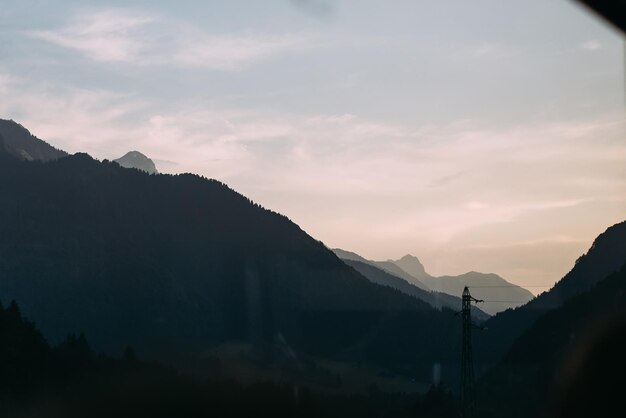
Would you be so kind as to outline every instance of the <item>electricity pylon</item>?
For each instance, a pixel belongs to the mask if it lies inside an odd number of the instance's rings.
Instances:
[[[460,394],[462,418],[474,418],[476,407],[476,401],[474,383],[474,373],[471,340],[471,330],[473,326],[471,319],[471,302],[484,302],[471,296],[468,287],[465,287],[462,296],[462,309],[461,313],[462,319],[462,348],[461,371],[461,389]]]

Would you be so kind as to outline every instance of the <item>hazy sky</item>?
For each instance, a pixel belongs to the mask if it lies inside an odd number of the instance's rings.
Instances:
[[[0,10],[0,117],[18,120],[38,136],[69,152],[85,151],[99,159],[116,158],[134,148],[153,158],[162,172],[193,172],[223,181],[264,206],[283,213],[327,245],[351,250],[371,259],[397,258],[409,252],[419,257],[431,274],[455,274],[470,270],[493,272],[522,285],[554,284],[605,228],[626,218],[626,121],[624,109],[624,44],[620,35],[574,3],[563,0],[391,1],[372,0],[148,1],[3,0]]]

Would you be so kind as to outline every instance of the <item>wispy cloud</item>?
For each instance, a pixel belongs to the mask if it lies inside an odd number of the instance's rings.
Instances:
[[[101,62],[122,63],[132,65],[160,65],[226,71],[240,70],[255,62],[283,54],[301,51],[316,45],[316,41],[311,36],[300,33],[274,34],[243,33],[211,34],[185,23],[152,15],[120,10],[109,10],[75,16],[66,26],[57,29],[33,31],[28,34],[33,38],[39,39],[61,47],[76,51],[90,59]]]
[[[29,34],[34,38],[43,40],[65,48],[73,49],[82,53],[93,60],[100,61],[122,62],[132,60],[143,54],[146,47],[145,43],[141,38],[141,30],[155,19],[149,16],[108,11],[80,17],[65,27],[57,30],[34,31]]]
[[[476,209],[480,201],[480,212],[502,207],[503,200],[522,210],[538,210],[545,195],[548,201],[570,202],[590,195],[578,196],[581,191],[592,195],[595,190],[603,196],[624,182],[616,182],[616,172],[626,157],[626,147],[621,140],[626,127],[626,122],[617,114],[585,121],[562,121],[496,129],[487,127],[477,121],[461,120],[445,124],[414,127],[364,118],[351,114],[303,115],[223,107],[191,101],[176,102],[175,107],[167,102],[127,93],[37,83],[0,72],[0,92],[14,99],[0,103],[0,113],[22,119],[39,134],[72,152],[87,151],[101,158],[110,158],[132,146],[151,153],[154,158],[177,161],[177,169],[203,172],[202,161],[240,161],[236,171],[206,173],[226,180],[230,178],[244,184],[253,177],[256,185],[284,191],[305,189],[310,193],[369,194],[379,196],[409,196],[416,198],[446,200],[448,206]]]

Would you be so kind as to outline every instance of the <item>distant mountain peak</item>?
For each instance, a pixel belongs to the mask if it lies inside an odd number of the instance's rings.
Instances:
[[[341,259],[360,262],[375,266],[394,276],[402,279],[424,290],[430,290],[427,286],[418,279],[397,265],[392,260],[384,261],[375,261],[366,259],[358,254],[353,252],[336,248],[331,250]]]
[[[397,260],[389,260],[416,278],[419,279],[430,277],[430,275],[425,271],[425,267],[417,257],[410,254],[408,254]]]
[[[400,259],[402,260],[415,260],[419,261],[418,257],[415,256],[410,254],[407,254]]]
[[[130,151],[123,156],[113,161],[125,168],[131,168],[140,170],[150,174],[157,174],[159,173],[154,162],[149,158],[145,155],[138,151]]]
[[[471,287],[476,286],[481,288],[476,290],[476,296],[488,300],[480,307],[485,313],[492,314],[511,308],[519,306],[533,299],[532,293],[525,289],[507,281],[495,273],[483,273],[472,271],[453,276],[433,276],[428,273],[419,259],[415,256],[408,254],[397,260],[377,261],[368,260],[355,253],[339,249],[332,249],[338,257],[344,260],[360,262],[372,265],[419,288],[441,294],[449,295],[458,298],[462,293],[465,286]]]

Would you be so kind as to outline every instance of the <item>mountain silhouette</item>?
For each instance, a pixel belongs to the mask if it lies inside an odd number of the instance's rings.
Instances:
[[[378,261],[368,260],[356,253],[337,248],[333,249],[333,251],[337,256],[343,260],[347,260],[356,261],[374,266],[379,269],[384,271],[393,276],[400,278],[421,289],[427,291],[431,291],[425,284],[390,261]]]
[[[501,277],[495,274],[482,273],[473,271],[456,276],[442,276],[434,278],[426,283],[434,290],[450,294],[458,294],[462,292],[465,286],[469,287],[473,296],[484,301],[478,305],[486,312],[492,315],[510,308],[520,306],[530,301],[534,297],[531,292],[525,289],[508,282]]]
[[[359,255],[353,252],[352,252],[337,248],[332,249],[332,250],[340,259],[344,260],[348,260],[361,262],[363,263],[374,264],[374,262],[370,261]]]
[[[392,262],[419,280],[434,291],[455,295],[460,295],[466,286],[470,288],[473,296],[484,301],[479,308],[492,315],[507,309],[523,305],[533,299],[533,294],[526,289],[511,283],[494,273],[482,273],[473,271],[459,275],[434,277],[427,273],[423,265],[416,256],[408,255]]]
[[[555,400],[562,399],[564,407],[572,409],[575,404],[588,409],[570,412],[561,416],[589,416],[595,414],[602,416],[613,416],[615,406],[623,389],[626,363],[623,359],[626,306],[626,266],[600,281],[589,290],[570,298],[557,307],[543,314],[514,341],[501,362],[484,376],[480,383],[481,396],[490,407],[497,410],[498,416],[540,416],[543,411],[561,408],[554,404]],[[565,397],[573,384],[585,388],[579,399]],[[607,347],[599,358],[589,357],[589,353],[605,340]],[[592,370],[587,377],[585,373],[585,368]]]
[[[66,152],[57,149],[42,140],[35,137],[23,126],[12,120],[8,120],[0,119],[0,149],[2,149],[7,153],[21,159],[30,161],[35,160],[44,162],[54,160],[66,156]]]
[[[541,294],[526,304],[518,308],[502,312],[489,319],[485,325],[489,330],[477,342],[477,358],[481,361],[501,357],[509,348],[512,342],[535,322],[542,315],[552,310],[560,307],[571,298],[590,289],[597,283],[609,275],[619,270],[626,262],[626,220],[610,227],[596,238],[587,253],[580,257],[570,271],[550,290]]]
[[[397,260],[389,260],[391,261],[407,273],[421,281],[424,279],[427,281],[431,280],[434,277],[427,273],[424,266],[417,257],[408,254]]]
[[[459,325],[451,310],[437,310],[422,301],[391,288],[374,284],[341,261],[335,254],[284,216],[263,208],[219,182],[191,174],[171,175],[149,175],[143,171],[125,169],[111,161],[97,161],[86,154],[77,154],[42,163],[25,160],[4,149],[0,151],[0,300],[17,300],[27,317],[35,320],[46,337],[55,345],[69,333],[83,332],[96,349],[117,353],[129,343],[147,356],[171,360],[199,356],[210,346],[231,340],[249,343],[269,362],[277,337],[297,351],[333,358],[371,362],[429,380],[433,362],[442,363],[442,375],[456,376]]]
[[[386,261],[374,261],[375,265],[384,270],[413,284],[416,286],[425,290],[431,290],[427,285],[417,278],[408,273],[390,260]]]
[[[117,159],[113,160],[121,166],[125,168],[132,168],[140,170],[150,174],[159,174],[156,166],[152,160],[143,154],[137,151],[130,151],[123,156]]]
[[[393,288],[424,301],[437,309],[448,308],[456,311],[460,311],[462,307],[462,302],[460,298],[444,293],[430,291],[419,288],[411,283],[384,270],[375,265],[365,262],[347,259],[343,259],[344,263],[352,267],[373,283]],[[485,321],[489,316],[480,309],[475,307],[473,310],[473,317],[478,321]]]
[[[445,299],[444,306],[449,306],[448,301],[455,307],[465,286],[470,287],[473,295],[484,302],[478,307],[481,312],[492,315],[512,307],[520,306],[532,299],[533,295],[527,290],[508,282],[496,274],[489,274],[477,272],[470,272],[455,276],[445,276],[435,277],[427,273],[425,268],[418,258],[412,255],[406,255],[398,260],[376,261],[368,260],[353,252],[340,249],[332,249],[343,260],[352,260],[363,263],[369,264],[383,270],[389,274],[417,286],[421,289],[430,291],[439,295],[437,302]],[[440,295],[448,295],[451,296],[447,298]]]

